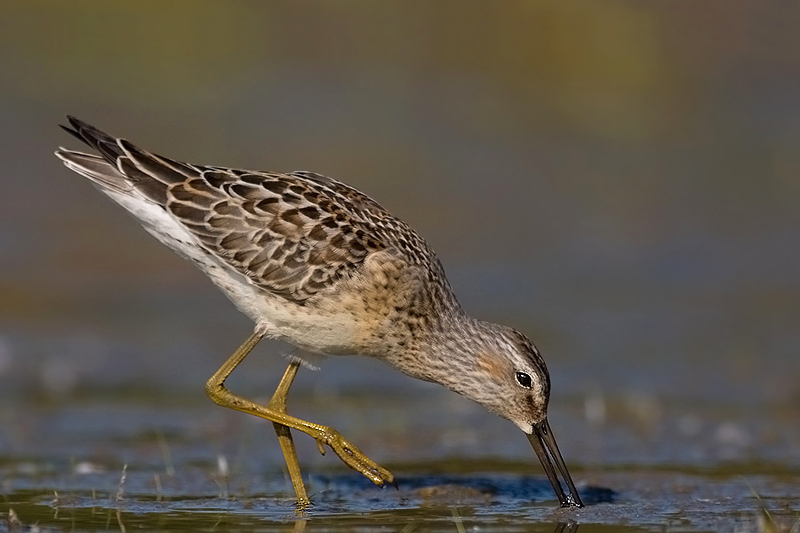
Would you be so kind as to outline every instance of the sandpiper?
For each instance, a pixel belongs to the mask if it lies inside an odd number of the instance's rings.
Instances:
[[[309,503],[289,429],[299,430],[315,438],[323,455],[328,445],[344,463],[380,486],[394,482],[394,476],[369,458],[333,428],[295,418],[286,412],[286,398],[301,361],[292,360],[270,402],[263,405],[233,394],[225,386],[226,379],[263,337],[280,339],[315,354],[361,354],[377,358],[412,377],[441,384],[516,424],[528,437],[563,508],[583,505],[547,421],[551,379],[541,354],[527,337],[511,328],[472,318],[462,310],[433,251],[418,233],[359,190],[312,171],[267,172],[183,163],[142,150],[125,139],[111,136],[69,115],[70,127],[61,127],[96,151],[92,154],[61,148],[55,152],[68,168],[89,179],[99,190],[137,217],[148,232],[181,256],[195,263],[255,325],[254,331],[207,382],[206,391],[215,403],[269,420],[274,424],[300,507]]]

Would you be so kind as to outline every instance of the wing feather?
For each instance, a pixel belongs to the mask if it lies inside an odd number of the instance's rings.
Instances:
[[[65,129],[97,151],[100,156],[62,150],[58,154],[70,168],[90,178],[102,186],[137,193],[163,208],[194,236],[199,247],[244,276],[253,284],[267,291],[300,304],[320,293],[332,290],[344,279],[356,275],[370,254],[380,251],[390,251],[411,264],[439,264],[425,242],[410,228],[360,191],[326,176],[308,172],[277,173],[192,165],[172,160],[143,150],[126,140],[115,138],[73,117],[68,117],[71,127]]]

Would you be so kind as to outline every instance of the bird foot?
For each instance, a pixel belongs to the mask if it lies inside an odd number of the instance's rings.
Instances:
[[[347,466],[361,473],[369,479],[375,484],[382,487],[387,484],[394,484],[394,478],[393,474],[373,461],[341,435],[337,430],[329,427],[321,427],[316,435],[310,435],[316,439],[320,451],[324,456],[325,452],[324,446],[329,446]]]

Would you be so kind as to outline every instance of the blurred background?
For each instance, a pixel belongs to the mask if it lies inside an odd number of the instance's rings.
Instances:
[[[616,464],[732,466],[732,472],[766,464],[797,473],[800,463],[800,7],[796,2],[366,2],[65,2],[5,1],[0,9],[0,398],[0,453],[90,458],[115,455],[102,447],[85,449],[87,433],[100,440],[134,422],[143,433],[159,431],[176,441],[195,427],[199,457],[237,446],[242,428],[255,433],[266,464],[281,467],[269,426],[218,408],[204,397],[203,383],[251,331],[251,325],[200,272],[152,239],[131,217],[62,165],[51,153],[58,145],[79,146],[57,126],[67,112],[157,153],[192,162],[281,171],[310,169],[360,188],[417,229],[438,253],[465,308],[478,317],[514,326],[530,336],[546,356],[553,381],[551,421],[564,453],[590,480]],[[332,423],[378,460],[508,457],[536,461],[515,428],[443,389],[410,380],[376,361],[338,357],[323,363],[321,372],[302,372],[295,385],[299,414]],[[264,343],[232,378],[232,387],[252,396],[268,397],[283,369],[287,345]],[[310,439],[297,438],[306,465],[324,464]]]

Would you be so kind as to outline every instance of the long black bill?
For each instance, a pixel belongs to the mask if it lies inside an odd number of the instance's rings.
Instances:
[[[584,506],[569,473],[546,418],[539,423],[533,425],[533,431],[528,436],[534,450],[537,455],[548,478],[552,485],[559,500],[561,508],[573,506],[580,507]],[[557,472],[561,475],[568,489],[568,494],[565,493],[559,480]]]

